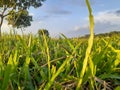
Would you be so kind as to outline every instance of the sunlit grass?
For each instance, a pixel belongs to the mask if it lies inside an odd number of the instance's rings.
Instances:
[[[0,88],[1,90],[8,89],[15,89],[24,90],[28,89],[31,90],[35,89],[36,90],[41,89],[39,90],[47,89],[45,90],[52,89],[75,89],[77,86],[80,79],[81,72],[82,72],[84,64],[84,59],[86,56],[86,50],[88,46],[87,40],[85,37],[84,39],[78,38],[69,39],[62,35],[62,37],[63,38],[54,40],[55,39],[43,37],[45,38],[43,38],[35,37],[31,35],[26,36],[12,35],[4,35],[0,43]],[[88,56],[88,61],[80,87],[82,89],[96,89],[100,90],[103,88],[113,88],[119,85],[120,85],[120,75],[119,77],[120,71],[120,57],[119,33],[118,35],[114,35],[109,38],[103,37],[102,38],[96,37],[94,40],[93,46],[89,58]],[[50,58],[48,64],[48,57]],[[50,69],[48,66],[50,62]],[[46,42],[42,40],[46,39]],[[48,48],[49,50],[46,49]]]
[[[119,90],[120,82],[120,34],[111,34],[111,36],[107,35],[108,36],[98,36],[94,37],[94,21],[91,8],[89,3],[88,1],[90,0],[86,0],[86,3],[88,7],[90,24],[90,36],[87,40],[87,38],[74,38],[70,39],[63,35],[61,35],[61,38],[57,39],[53,39],[49,37],[47,37],[43,32],[43,36],[40,37],[36,36],[31,35],[33,34],[27,35],[23,35],[23,36],[11,34],[4,34],[0,40],[0,90],[76,90],[103,90],[101,89],[108,90],[112,90],[116,88],[116,90]]]

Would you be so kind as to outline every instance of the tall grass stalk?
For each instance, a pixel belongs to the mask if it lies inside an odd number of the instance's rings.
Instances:
[[[51,75],[51,73],[50,70],[51,72],[50,68],[51,64],[50,66],[50,56],[49,49],[47,41],[48,38],[47,37],[44,33],[43,31],[42,31],[44,42],[46,51],[47,57],[48,69],[48,76],[50,77],[48,77],[50,81]]]
[[[90,57],[91,50],[93,45],[94,33],[94,19],[92,14],[92,10],[90,5],[89,0],[86,0],[86,4],[88,8],[89,14],[90,30],[90,36],[88,42],[88,47],[87,48],[85,57],[83,62],[83,66],[81,71],[80,76],[76,90],[79,90],[81,86],[83,79],[87,66],[89,57]]]

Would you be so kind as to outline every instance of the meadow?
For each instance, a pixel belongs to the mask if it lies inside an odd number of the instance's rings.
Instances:
[[[29,35],[20,35],[9,33],[11,34],[3,34],[1,38],[0,39],[0,90],[76,90],[120,90],[120,33],[113,32],[109,34],[103,34],[94,36],[94,19],[93,17],[91,8],[88,0],[86,0],[86,2],[88,9],[89,13],[90,29],[90,35],[86,37],[70,38],[68,38],[62,34],[60,38],[51,38],[44,34],[40,35],[42,36],[29,34]]]
[[[43,35],[43,37],[40,37],[36,35],[34,36],[30,34],[31,35],[25,35],[21,36],[12,34],[4,34],[2,38],[0,40],[0,90],[74,90],[77,86],[81,73],[82,68],[84,65],[84,61],[86,50],[88,44],[87,40],[89,39],[87,37],[77,38],[72,38],[70,39],[62,35],[62,37],[58,39],[54,38],[50,38]],[[85,68],[85,73],[82,79],[82,83],[80,89],[83,90],[103,90],[101,89],[108,90],[119,90],[120,82],[120,33],[112,33],[114,34],[103,35],[99,35],[95,36],[92,50],[89,57],[86,69]]]

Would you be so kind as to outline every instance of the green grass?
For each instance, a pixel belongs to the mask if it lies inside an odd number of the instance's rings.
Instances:
[[[85,58],[84,59],[82,68],[79,79],[78,84],[76,90],[79,90],[81,86],[83,79],[84,76],[87,68],[89,68],[91,73],[91,78],[94,78],[95,76],[95,70],[94,69],[95,67],[91,58],[90,54],[92,49],[94,36],[94,18],[92,14],[92,10],[90,4],[88,0],[86,0],[87,8],[88,6],[89,15],[90,29],[90,36],[88,40],[88,46],[86,50]],[[91,79],[91,84],[92,88],[90,89],[94,89],[94,84],[93,86],[94,80]],[[89,67],[88,65],[89,62]]]
[[[58,39],[54,39],[46,37],[40,38],[36,36],[30,35],[26,36],[12,35],[3,35],[3,36],[0,42],[0,89],[3,90],[44,90],[53,89],[55,90],[74,89],[77,87],[79,79],[80,79],[80,74],[84,66],[84,59],[86,55],[86,50],[88,42],[87,43],[87,38],[74,38],[70,39],[66,38],[63,34],[62,38]],[[99,36],[94,38],[94,41],[93,46],[91,52],[89,56],[89,61],[85,70],[84,76],[82,79],[81,87],[80,85],[81,90],[90,89],[94,89],[100,90],[104,88],[110,89],[108,88],[114,88],[120,85],[120,40],[119,38],[120,34],[116,34],[118,35],[106,36],[101,38]]]

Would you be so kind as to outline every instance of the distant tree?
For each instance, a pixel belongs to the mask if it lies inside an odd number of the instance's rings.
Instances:
[[[5,20],[5,17],[8,22],[8,24],[12,25],[12,26],[17,28],[26,27],[31,25],[32,18],[33,17],[29,15],[28,9],[31,7],[37,8],[41,6],[43,1],[46,1],[44,0],[0,0],[0,38],[1,36],[1,29],[3,22],[4,18]]]
[[[44,35],[48,37],[49,37],[49,33],[48,30],[44,29],[39,29],[38,32],[38,34],[40,37]]]
[[[12,14],[10,15],[5,19],[8,21],[8,25],[12,25],[13,27],[18,28],[26,27],[31,25],[32,17],[31,15],[30,17],[28,11],[24,10],[18,13],[15,13],[15,11],[9,12]],[[17,19],[17,20],[16,21],[16,19]]]

